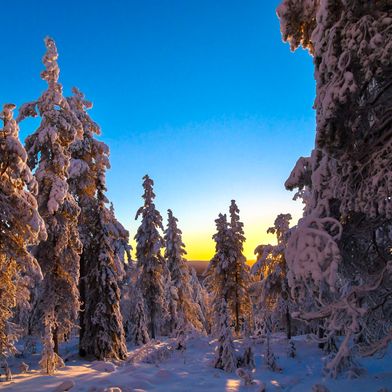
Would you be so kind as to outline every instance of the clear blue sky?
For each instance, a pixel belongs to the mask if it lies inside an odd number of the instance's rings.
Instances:
[[[264,234],[278,212],[291,212],[298,219],[302,206],[291,200],[292,194],[284,190],[283,184],[298,157],[308,154],[313,144],[315,122],[312,107],[315,90],[311,57],[304,51],[290,52],[288,45],[282,43],[275,9],[280,1],[240,0],[144,0],[82,1],[14,0],[2,4],[2,60],[0,64],[0,102],[21,103],[38,98],[45,86],[39,75],[42,68],[41,58],[44,52],[43,38],[48,34],[55,39],[60,53],[61,82],[67,95],[75,84],[95,103],[90,115],[102,126],[102,139],[110,145],[112,168],[108,174],[109,196],[114,203],[119,219],[134,237],[138,223],[134,221],[134,215],[141,202],[141,178],[147,172],[156,182],[157,205],[166,220],[166,209],[171,207],[179,219],[191,258],[209,259],[214,249],[210,238],[214,231],[214,220],[220,212],[227,211],[231,198],[235,198],[241,210],[247,237],[246,254],[250,259],[256,245],[270,239]],[[30,120],[21,124],[21,139],[31,132],[37,122]]]

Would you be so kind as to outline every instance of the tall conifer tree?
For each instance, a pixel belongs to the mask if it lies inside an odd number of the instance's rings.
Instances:
[[[137,243],[136,250],[137,264],[140,271],[139,273],[137,285],[141,291],[145,301],[146,312],[146,316],[148,320],[150,337],[154,338],[161,333],[161,329],[168,318],[168,307],[165,290],[165,284],[168,277],[164,275],[168,270],[164,258],[161,253],[164,242],[158,230],[163,230],[161,215],[156,209],[153,201],[155,197],[153,190],[153,180],[148,175],[144,175],[143,180],[144,195],[143,193],[144,205],[137,210],[136,219],[141,215],[142,221],[135,237]]]
[[[275,220],[274,225],[267,230],[268,233],[275,234],[277,239],[277,245],[259,245],[254,252],[257,254],[257,261],[252,267],[252,273],[260,277],[260,281],[257,285],[260,296],[256,305],[257,311],[260,319],[264,318],[264,324],[267,317],[271,323],[270,328],[272,333],[284,327],[286,330],[287,338],[291,340],[291,317],[290,312],[294,310],[294,302],[289,289],[287,278],[287,264],[284,254],[290,234],[289,223],[292,218],[290,214],[279,214]]]
[[[81,355],[90,354],[94,355],[99,359],[110,358],[123,359],[126,354],[125,340],[122,319],[120,311],[120,297],[119,282],[124,274],[123,262],[116,259],[116,252],[121,251],[117,244],[124,232],[127,241],[128,234],[115,218],[113,208],[108,209],[105,205],[108,201],[105,195],[106,187],[106,170],[110,167],[109,160],[109,149],[106,144],[94,138],[101,133],[99,126],[90,118],[87,112],[92,106],[91,102],[85,100],[83,95],[78,89],[74,88],[72,97],[68,98],[69,105],[81,122],[83,129],[83,139],[75,141],[71,146],[72,157],[69,182],[73,193],[78,201],[82,211],[79,218],[79,231],[83,246],[83,252],[81,256],[81,275],[79,284],[83,308],[80,314],[80,351]],[[122,248],[123,255],[126,249]]]
[[[80,241],[77,227],[80,210],[74,198],[69,191],[68,182],[68,171],[71,159],[70,146],[78,138],[82,137],[83,130],[80,122],[63,96],[62,87],[58,80],[60,70],[57,63],[58,54],[55,42],[50,38],[46,38],[45,43],[47,51],[42,60],[46,69],[41,73],[41,77],[48,83],[48,88],[38,100],[24,105],[20,110],[19,121],[28,116],[41,116],[41,123],[37,130],[26,139],[26,147],[28,154],[28,161],[30,168],[35,170],[34,174],[39,186],[38,203],[39,211],[45,222],[48,235],[47,240],[42,242],[32,251],[39,262],[44,276],[39,298],[35,311],[40,320],[50,320],[50,325],[45,329],[53,334],[54,351],[58,354],[58,342],[70,333],[78,316],[79,304],[78,282],[79,278],[79,262],[82,245]],[[44,342],[51,342],[49,338]]]
[[[249,268],[246,264],[246,260],[243,254],[243,243],[245,240],[242,222],[239,221],[238,208],[234,200],[233,200],[230,207],[230,224],[227,220],[226,215],[220,214],[216,221],[217,233],[212,237],[216,242],[216,252],[207,269],[205,283],[212,296],[213,307],[217,317],[222,298],[226,301],[226,305],[228,309],[230,321],[233,325],[236,333],[240,335],[241,329],[249,328],[253,322],[253,317],[251,304],[248,290],[250,282]]]
[[[243,254],[243,244],[245,240],[243,224],[240,220],[239,210],[235,200],[232,200],[230,205],[229,250],[229,255],[230,259],[229,263],[229,279],[227,283],[230,287],[229,288],[228,304],[231,312],[234,318],[235,331],[238,335],[241,329],[250,328],[253,323],[252,305],[249,294],[250,276],[250,269],[246,262],[246,258]]]
[[[202,311],[197,303],[193,300],[193,290],[191,284],[191,277],[190,270],[184,257],[186,253],[185,246],[182,240],[182,233],[177,224],[178,220],[174,216],[170,208],[168,211],[168,222],[164,237],[165,243],[165,257],[170,274],[171,280],[171,284],[177,289],[176,311],[177,315],[177,319],[172,317],[171,324],[172,322],[171,330],[177,329],[179,321],[182,326],[186,325],[201,331],[203,328],[203,320]]]
[[[218,218],[215,221],[217,231],[212,237],[216,243],[215,248],[216,252],[214,256],[211,260],[204,275],[205,277],[204,283],[211,297],[211,303],[213,308],[214,320],[212,320],[213,332],[217,334],[217,324],[220,319],[220,309],[224,299],[226,308],[229,295],[228,288],[226,284],[228,277],[229,270],[228,269],[229,265],[228,242],[230,235],[226,214],[219,214]]]
[[[305,309],[296,316],[306,320],[322,323],[325,330],[325,338],[344,335],[336,355],[326,366],[327,372],[334,376],[351,362],[351,354],[359,351],[369,355],[385,348],[392,339],[391,319],[392,299],[390,295],[392,228],[391,170],[392,144],[392,91],[391,76],[392,58],[391,1],[300,1],[284,0],[278,8],[282,34],[293,50],[301,46],[309,50],[314,59],[316,90],[315,107],[317,124],[315,146],[309,157],[299,159],[285,185],[290,190],[298,188],[298,195],[305,201],[304,215],[290,236],[285,253],[288,269],[288,282],[302,307],[309,298],[315,298],[314,307],[310,312]]]
[[[28,246],[33,245],[46,238],[46,233],[44,223],[38,212],[37,202],[35,197],[38,191],[37,182],[33,176],[26,162],[27,155],[18,138],[19,128],[13,117],[14,104],[5,104],[0,115],[4,125],[0,132],[0,280],[0,359],[13,351],[13,341],[16,337],[13,330],[13,325],[10,321],[14,309],[18,302],[24,301],[28,303],[28,292],[25,288],[31,277],[42,278],[41,271],[36,259],[29,253]]]
[[[218,343],[215,354],[214,363],[214,367],[221,369],[227,372],[233,372],[237,367],[238,360],[235,354],[235,350],[233,341],[232,332],[229,323],[230,318],[228,312],[226,301],[222,298],[218,308],[217,327],[216,325]]]

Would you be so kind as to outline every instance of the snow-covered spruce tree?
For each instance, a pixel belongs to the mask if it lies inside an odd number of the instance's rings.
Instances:
[[[247,369],[241,367],[236,370],[236,374],[242,379],[244,387],[245,386],[249,386],[254,384],[253,376],[251,371]],[[259,392],[263,392],[265,390],[259,388],[258,390]]]
[[[137,264],[140,271],[139,273],[137,285],[140,289],[145,302],[149,333],[150,338],[154,338],[161,333],[161,329],[169,317],[167,300],[165,290],[165,285],[170,276],[165,276],[168,272],[165,260],[161,253],[164,241],[159,232],[159,229],[163,230],[161,214],[156,210],[153,201],[155,197],[153,190],[153,180],[148,175],[144,175],[143,180],[144,195],[143,193],[144,204],[137,212],[135,220],[141,215],[142,221],[138,229],[135,239],[137,244],[136,251]]]
[[[272,350],[271,345],[271,336],[270,327],[267,327],[266,341],[266,345],[265,350],[264,359],[266,367],[272,371],[277,372],[281,371],[282,370],[277,363],[276,358]]]
[[[326,366],[326,370],[333,376],[347,364],[355,346],[364,354],[372,354],[384,348],[392,339],[392,297],[390,287],[392,268],[391,252],[392,200],[392,87],[391,80],[392,58],[392,1],[388,0],[370,2],[349,0],[302,1],[284,0],[278,9],[283,37],[294,50],[300,45],[308,49],[314,58],[317,97],[314,105],[317,117],[316,144],[309,158],[300,158],[286,183],[286,189],[297,189],[306,202],[304,216],[290,236],[285,254],[289,270],[288,278],[292,291],[301,303],[307,297],[315,297],[314,312],[300,312],[296,316],[306,320],[321,320],[326,338],[342,333],[344,337],[335,356]]]
[[[272,326],[272,332],[285,328],[288,339],[291,339],[291,319],[290,312],[294,310],[294,302],[292,299],[287,279],[287,265],[284,254],[290,233],[289,223],[292,218],[290,214],[279,214],[275,220],[274,225],[267,230],[268,233],[276,234],[277,241],[277,245],[261,245],[256,248],[257,259],[256,263],[252,266],[252,273],[260,278],[260,281],[256,283],[259,295],[256,304],[257,312],[261,318],[270,319]]]
[[[58,343],[71,332],[78,315],[79,303],[78,283],[79,277],[79,257],[82,247],[79,237],[77,224],[80,210],[74,198],[69,191],[67,180],[71,156],[70,147],[76,138],[82,137],[82,127],[80,122],[62,94],[62,86],[58,83],[59,69],[57,62],[58,55],[55,43],[51,38],[45,38],[47,51],[43,58],[43,62],[46,68],[40,75],[48,84],[48,88],[38,100],[22,106],[19,115],[19,121],[28,116],[37,116],[37,110],[42,120],[37,130],[26,139],[26,149],[28,153],[28,163],[31,169],[35,170],[34,175],[38,183],[39,191],[37,198],[39,211],[46,224],[47,240],[42,242],[32,250],[40,265],[44,276],[35,312],[41,326],[46,314],[53,314],[51,323],[54,343],[54,351],[58,354]],[[46,336],[44,343],[50,340]]]
[[[14,280],[17,273],[17,265],[15,261],[7,259],[4,253],[0,253],[0,292],[1,296],[0,307],[0,359],[2,359],[13,352],[14,348],[13,344],[16,339],[16,335],[12,323],[9,321],[13,314],[13,309],[16,305],[17,297],[17,286]]]
[[[218,344],[216,348],[215,356],[214,361],[214,367],[221,369],[227,372],[233,372],[237,367],[237,359],[233,342],[232,332],[229,323],[230,318],[229,317],[228,310],[226,302],[222,297],[218,310],[219,319],[217,325],[217,336]]]
[[[163,265],[163,276],[165,299],[167,311],[167,316],[165,321],[161,329],[160,334],[163,335],[174,336],[178,334],[178,328],[181,328],[181,325],[185,325],[184,321],[184,317],[182,313],[178,311],[179,298],[178,291],[177,287],[173,283],[169,269],[165,258],[165,262]]]
[[[131,343],[139,346],[148,343],[150,339],[148,331],[148,323],[146,315],[145,302],[142,296],[142,289],[136,286],[132,287],[129,288],[130,292],[130,306],[128,310],[129,314],[125,324],[126,325],[127,335],[128,338]]]
[[[181,325],[184,326],[186,325],[200,331],[203,330],[203,319],[200,307],[193,299],[193,289],[191,285],[191,275],[190,270],[184,257],[186,253],[185,246],[182,240],[182,233],[177,224],[178,220],[173,215],[172,211],[168,209],[168,223],[167,228],[164,233],[165,247],[165,257],[171,278],[171,283],[176,289],[177,295],[176,308],[177,318],[172,313],[170,319],[171,327],[171,331],[178,329],[178,318],[182,320]]]
[[[15,337],[11,320],[14,308],[23,302],[28,305],[30,280],[36,278],[42,278],[40,268],[36,260],[28,251],[28,246],[33,245],[46,238],[46,233],[43,221],[38,212],[37,202],[35,198],[37,191],[37,183],[26,162],[27,155],[18,138],[19,128],[13,117],[14,104],[5,104],[0,114],[4,125],[0,132],[0,266],[0,358],[4,357],[13,351],[13,341]]]
[[[253,351],[254,343],[251,339],[248,338],[244,343],[244,348],[243,353],[238,360],[238,367],[250,369],[252,370],[256,367],[255,364],[254,355]]]
[[[110,167],[109,160],[109,149],[106,144],[94,138],[101,133],[99,126],[90,118],[87,112],[92,106],[91,102],[85,100],[83,95],[78,89],[74,88],[72,97],[68,98],[69,105],[83,126],[83,139],[74,141],[71,147],[72,157],[69,173],[70,190],[78,202],[81,209],[78,228],[83,247],[80,264],[80,299],[83,307],[80,313],[80,339],[79,350],[81,355],[91,354],[100,359],[107,358],[114,358],[121,359],[125,357],[126,352],[121,313],[119,307],[120,295],[118,282],[124,275],[123,259],[126,248],[121,248],[122,239],[128,241],[128,234],[115,218],[113,207],[109,209],[104,205],[109,201],[105,198],[106,184],[105,171]]]
[[[296,349],[295,342],[291,339],[290,338],[289,343],[288,349],[287,351],[288,357],[293,358],[297,357],[296,356]]]
[[[246,264],[246,260],[242,253],[244,240],[242,224],[239,220],[238,208],[233,200],[230,209],[231,220],[229,224],[225,215],[220,214],[216,221],[217,233],[212,237],[216,242],[216,253],[209,265],[205,273],[205,284],[212,297],[212,303],[215,313],[220,306],[221,300],[223,297],[227,304],[231,324],[233,324],[236,334],[240,334],[241,327],[246,325],[251,326],[253,322],[253,318],[249,293],[249,287],[250,279],[249,268]]]
[[[192,290],[192,295],[193,301],[197,304],[200,311],[199,318],[202,324],[204,329],[208,332],[210,331],[210,326],[206,316],[208,312],[207,310],[208,302],[208,294],[206,289],[202,285],[199,280],[197,276],[196,270],[193,266],[189,266],[190,272],[190,283]]]
[[[129,233],[124,227],[117,219],[115,215],[114,207],[112,202],[110,202],[110,206],[108,210],[109,216],[111,236],[112,248],[114,252],[114,260],[118,274],[120,287],[124,282],[128,270],[133,268],[131,253],[132,248],[129,243]]]
[[[44,372],[50,375],[54,374],[55,370],[64,366],[64,363],[60,356],[54,351],[53,330],[57,328],[54,317],[53,312],[45,313],[43,324],[45,329],[43,347],[44,347],[39,365]]]
[[[100,360],[107,359],[124,359],[126,355],[125,335],[123,327],[123,321],[120,309],[120,291],[118,283],[118,271],[115,264],[115,253],[113,247],[113,236],[110,210],[106,207],[99,195],[97,209],[89,219],[95,220],[95,228],[89,249],[87,269],[85,277],[86,283],[86,298],[84,322],[85,330],[80,345],[84,353],[93,355]]]
[[[226,214],[219,214],[218,218],[215,221],[217,231],[212,238],[216,241],[215,250],[216,252],[214,256],[211,260],[204,274],[204,284],[210,296],[213,316],[211,321],[213,334],[218,334],[218,322],[220,319],[220,311],[223,299],[225,302],[225,306],[227,307],[228,290],[226,283],[228,279],[229,269],[228,241],[230,234]]]
[[[237,335],[247,326],[248,330],[253,324],[252,306],[249,294],[249,287],[251,279],[249,266],[246,263],[246,259],[243,253],[243,245],[245,238],[243,228],[243,224],[240,220],[238,207],[235,200],[231,200],[230,210],[229,243],[229,279],[227,283],[228,292],[227,303],[233,318],[235,331]],[[249,334],[249,331],[244,332]]]

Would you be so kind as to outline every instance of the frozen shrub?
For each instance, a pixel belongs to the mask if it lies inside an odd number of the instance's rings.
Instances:
[[[246,369],[240,368],[239,367],[236,371],[236,373],[242,380],[244,384],[244,386],[248,386],[254,384],[254,382],[252,372]]]

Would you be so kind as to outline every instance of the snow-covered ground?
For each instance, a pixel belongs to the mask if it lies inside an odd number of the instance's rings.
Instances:
[[[177,391],[188,392],[201,391],[205,392],[224,391],[228,392],[243,391],[259,391],[261,383],[265,384],[267,391],[311,392],[314,384],[323,384],[332,392],[374,392],[384,388],[392,392],[392,352],[391,348],[382,358],[361,359],[365,373],[355,380],[344,377],[333,380],[323,378],[322,372],[323,362],[323,352],[317,348],[317,344],[303,337],[294,338],[297,354],[296,358],[289,358],[287,354],[288,347],[287,340],[276,334],[272,340],[272,347],[282,371],[278,373],[271,372],[264,366],[264,356],[265,346],[262,342],[254,346],[256,369],[254,373],[255,384],[245,387],[236,373],[226,373],[211,366],[210,362],[214,355],[215,342],[206,337],[198,337],[187,342],[187,349],[183,352],[169,349],[171,341],[163,341],[144,348],[129,348],[129,360],[115,365],[83,360],[76,355],[76,345],[75,341],[63,346],[62,357],[68,359],[65,367],[52,376],[43,375],[38,369],[39,354],[26,358],[17,358],[9,362],[14,375],[12,382],[5,382],[3,377],[0,386],[0,390],[15,392],[28,392],[55,391],[57,386],[67,380],[71,380],[76,384],[70,391],[103,391],[107,388],[118,387],[124,392],[140,392],[144,391],[173,392]],[[19,374],[19,365],[22,361],[26,362],[32,370],[25,374]],[[157,353],[162,355],[159,363],[153,363]],[[236,347],[241,351],[242,342],[236,342]]]

